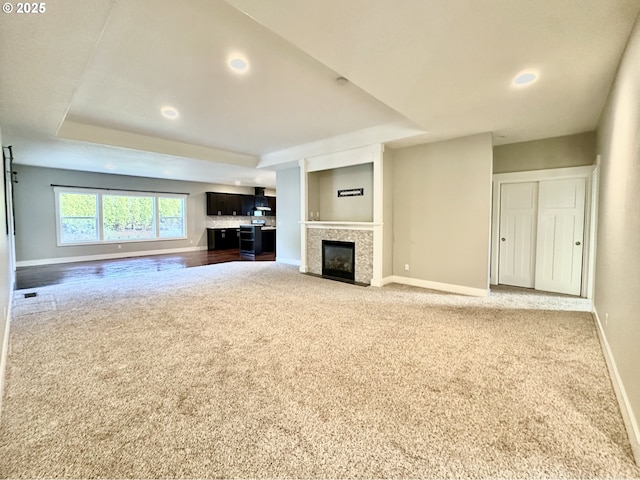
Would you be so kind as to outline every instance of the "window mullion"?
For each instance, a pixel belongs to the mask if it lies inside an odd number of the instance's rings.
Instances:
[[[104,241],[104,232],[103,217],[104,219],[103,210],[103,203],[102,198],[103,194],[98,192],[97,197],[98,197],[97,206],[97,218],[99,230],[99,241],[102,242]]]
[[[154,196],[154,209],[155,231],[155,238],[158,239],[160,238],[160,225],[159,204],[159,198],[156,194],[156,196]]]

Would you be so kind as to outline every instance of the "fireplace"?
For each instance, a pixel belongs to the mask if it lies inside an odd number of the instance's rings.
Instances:
[[[322,240],[322,276],[328,278],[336,280],[354,282],[355,280],[355,242],[350,242],[326,240]]]

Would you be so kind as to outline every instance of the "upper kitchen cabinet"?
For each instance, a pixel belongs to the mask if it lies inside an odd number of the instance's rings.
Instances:
[[[243,214],[241,202],[241,195],[237,194],[226,194],[226,201],[227,215],[241,215]]]
[[[212,216],[251,216],[256,214],[256,210],[261,211],[263,215],[275,215],[275,211],[276,201],[275,197],[266,197],[264,194],[264,188],[256,188],[256,195],[209,192],[206,193],[207,208],[207,215]]]
[[[266,197],[268,203],[268,207],[271,209],[269,213],[270,215],[275,216],[276,214],[276,197]]]
[[[207,215],[239,215],[243,214],[241,199],[241,195],[236,194],[232,194],[212,192],[207,192]]]
[[[253,215],[254,205],[255,207],[254,199],[254,195],[240,195],[241,209],[242,215],[249,216]]]
[[[222,193],[211,192],[207,192],[206,196],[207,202],[207,215],[226,215],[226,194]]]

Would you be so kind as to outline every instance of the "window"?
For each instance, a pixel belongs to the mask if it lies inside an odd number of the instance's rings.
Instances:
[[[146,196],[112,195],[102,195],[103,229],[104,241],[112,241],[116,240],[120,241],[150,239],[155,238],[154,197]]]
[[[159,237],[163,238],[184,237],[185,228],[184,227],[184,198],[172,197],[158,197],[158,204],[159,226]]]
[[[98,243],[137,241],[149,241],[169,239],[186,239],[186,196],[182,194],[156,194],[141,192],[120,192],[84,189],[75,189],[67,187],[54,187],[56,207],[59,246]]]
[[[98,196],[94,194],[66,193],[58,194],[59,216],[60,243],[73,243],[94,242],[99,241],[97,207]]]

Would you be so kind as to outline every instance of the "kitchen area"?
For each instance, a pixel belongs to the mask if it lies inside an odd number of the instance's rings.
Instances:
[[[253,259],[257,257],[272,254],[275,259],[276,236],[276,197],[265,195],[265,189],[261,187],[256,187],[254,195],[216,192],[207,192],[206,196],[207,222],[207,245],[209,251],[222,251],[232,254],[236,252],[241,259]]]

